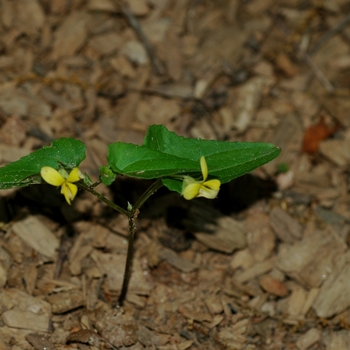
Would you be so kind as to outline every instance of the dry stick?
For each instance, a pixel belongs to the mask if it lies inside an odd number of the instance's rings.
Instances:
[[[302,57],[311,70],[315,76],[329,93],[332,93],[336,90],[323,73],[313,61],[309,55],[305,52],[299,49],[299,53]]]
[[[310,56],[311,55],[315,54],[318,49],[328,40],[334,35],[340,32],[345,29],[346,26],[350,24],[350,14],[346,16],[338,25],[327,32],[316,42],[309,52]]]
[[[129,24],[136,33],[140,39],[145,48],[150,59],[152,65],[158,75],[163,75],[165,72],[165,68],[163,64],[158,58],[156,55],[152,46],[148,40],[139,24],[138,20],[137,19],[126,5],[122,5],[121,10],[122,12],[126,18]]]

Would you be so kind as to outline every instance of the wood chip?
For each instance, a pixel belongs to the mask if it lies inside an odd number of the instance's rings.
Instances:
[[[296,344],[297,348],[301,350],[305,350],[312,346],[314,344],[318,342],[321,338],[321,334],[320,330],[315,328],[310,328],[306,333],[299,337],[299,338]]]
[[[346,246],[344,242],[335,234],[330,230],[326,230],[322,231],[316,231],[314,234],[306,236],[302,241],[298,241],[292,245],[286,244],[281,244],[277,257],[277,267],[290,276],[291,276],[301,283],[302,285],[310,287],[317,287],[321,285],[330,274],[333,269],[335,260],[345,252]]]
[[[174,267],[180,271],[185,273],[189,273],[193,271],[198,268],[198,266],[187,260],[183,258],[178,255],[173,251],[168,249],[163,249],[158,251],[158,255],[159,259],[167,261],[170,265]]]
[[[76,11],[78,12],[73,12],[68,16],[65,19],[61,25],[59,26],[54,35],[55,37],[53,44],[53,48],[51,54],[53,60],[66,56],[71,56],[83,45],[86,40],[87,36],[87,29],[86,29],[89,18],[88,14],[82,11]]]
[[[277,165],[282,163],[291,164],[296,158],[296,154],[299,154],[301,147],[301,143],[303,135],[302,129],[299,120],[295,114],[289,114],[283,117],[280,124],[274,132],[272,137],[268,141],[281,148],[282,150],[280,155],[274,160],[263,166],[269,174],[275,173]]]
[[[25,292],[14,289],[9,289],[1,291],[0,295],[0,306],[2,311],[2,318],[5,324],[9,327],[24,329],[35,331],[48,332],[51,314],[51,307],[46,301],[30,296]]]
[[[126,255],[106,254],[96,251],[92,251],[91,257],[95,262],[102,273],[106,275],[106,279],[105,281],[107,288],[111,291],[120,291],[121,289],[124,271],[124,268],[126,259]],[[128,291],[135,294],[148,295],[151,289],[151,287],[147,281],[140,266],[139,262],[135,257],[133,264],[133,272],[131,277],[129,286]]]
[[[327,318],[343,311],[350,306],[350,301],[347,297],[347,293],[343,292],[350,290],[350,253],[348,252],[345,254],[340,256],[337,254],[338,259],[330,274],[323,285],[321,286],[320,291],[313,305],[313,307],[318,316]]]
[[[245,84],[238,90],[238,95],[236,100],[237,105],[233,107],[235,111],[236,121],[235,119],[234,127],[240,132],[244,132],[247,128],[254,117],[258,106],[262,97],[262,93],[264,89],[270,82],[267,78],[263,77],[257,77],[250,80]]]
[[[54,294],[47,297],[48,302],[51,304],[52,308],[52,312],[58,314],[64,313],[78,308],[84,305],[84,301],[83,294],[79,291],[75,289],[72,289],[74,290]]]
[[[239,283],[244,283],[254,278],[264,274],[272,270],[275,264],[275,257],[274,257],[262,262],[256,263],[245,271],[238,274],[233,278]]]
[[[349,152],[350,146],[350,140],[328,140],[321,142],[319,148],[321,153],[335,164],[341,167],[347,167],[350,163],[350,156]]]
[[[23,220],[16,222],[12,227],[12,231],[26,243],[30,247],[42,255],[50,259],[54,260],[57,255],[57,250],[59,246],[59,240],[40,220],[33,216],[29,216],[29,217]]]
[[[300,224],[287,213],[280,208],[276,207],[271,211],[270,220],[270,224],[275,233],[278,238],[284,242],[289,243],[295,242],[301,238],[302,234],[302,228]]]
[[[265,291],[269,293],[280,297],[284,297],[288,294],[288,290],[285,284],[269,275],[264,275],[266,276],[261,277],[259,281],[259,282],[261,286]]]

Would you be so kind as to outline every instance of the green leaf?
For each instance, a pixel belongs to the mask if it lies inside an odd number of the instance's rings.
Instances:
[[[205,156],[209,171],[209,177],[218,178],[222,183],[226,183],[255,169],[258,167],[267,163],[278,156],[281,150],[277,147],[270,143],[248,142],[235,142],[195,139],[181,137],[171,132],[161,125],[153,125],[148,130],[143,146],[153,150],[163,152],[170,155],[180,156],[195,161],[199,164],[200,157]],[[163,184],[171,190],[181,193],[182,187],[182,181],[179,179],[164,179]]]
[[[279,155],[280,149],[269,143],[235,142],[194,139],[181,137],[170,131],[161,125],[154,125],[149,128],[142,146],[119,142],[109,145],[108,159],[109,165],[114,172],[138,178],[148,179],[163,177],[163,184],[171,190],[181,193],[182,187],[182,178],[174,176],[184,174],[199,178],[201,178],[200,160],[201,156],[205,156],[209,171],[209,178],[214,177],[225,183],[245,174],[270,161]]]
[[[183,157],[179,157],[150,149],[146,147],[122,142],[118,142],[109,145],[108,154],[107,159],[110,167],[114,172],[132,177],[144,179],[151,179],[174,175],[182,173],[191,173],[200,171],[199,162],[190,160]]]
[[[46,146],[12,163],[0,168],[0,189],[7,189],[17,187],[22,187],[33,184],[41,183],[42,181],[40,174],[41,167],[49,166],[58,170],[60,168],[71,169],[78,166],[85,158],[85,146],[81,141],[71,138],[61,138],[53,142],[51,146]]]
[[[107,166],[101,166],[99,169],[101,176],[101,180],[104,185],[108,186],[112,184],[115,180],[116,178],[116,174]]]

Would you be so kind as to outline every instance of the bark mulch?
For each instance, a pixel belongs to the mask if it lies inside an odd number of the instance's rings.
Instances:
[[[121,308],[114,307],[121,287],[127,244],[127,222],[86,193],[80,193],[70,208],[55,188],[40,186],[0,192],[0,349],[162,349],[300,349],[350,350],[350,252],[349,248],[350,124],[350,6],[347,0],[319,1],[227,0],[221,1],[199,0],[0,0],[0,164],[5,165],[60,137],[75,137],[87,144],[87,158],[80,167],[96,180],[99,166],[106,163],[107,144],[118,141],[141,143],[149,124],[162,124],[181,135],[208,139],[271,142],[282,148],[281,156],[265,166],[222,187],[219,199],[186,201],[176,194],[161,190],[142,208],[138,223],[134,269],[125,305]],[[110,188],[99,187],[100,191],[121,205],[134,201],[150,183],[119,178]]]

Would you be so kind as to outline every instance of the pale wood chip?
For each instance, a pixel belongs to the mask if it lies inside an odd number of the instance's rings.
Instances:
[[[297,341],[296,345],[299,350],[305,350],[312,346],[314,344],[318,342],[321,338],[321,334],[320,330],[315,328],[310,328],[306,333],[299,337],[298,341]]]
[[[52,312],[57,314],[64,313],[68,311],[73,310],[84,305],[84,301],[83,294],[79,291],[75,289],[66,292],[62,292],[51,295],[47,297],[47,301],[51,304],[52,308]]]
[[[320,101],[324,108],[329,111],[329,113],[337,119],[340,123],[346,127],[350,127],[350,120],[349,116],[350,104],[349,98],[346,96],[342,97],[332,96],[333,97],[327,96],[322,96],[321,100]]]
[[[49,330],[50,315],[39,315],[32,312],[28,312],[16,310],[9,310],[2,313],[2,319],[5,324],[9,327],[14,328],[26,329],[34,331],[46,332],[50,331]]]
[[[253,265],[255,261],[253,256],[249,249],[243,249],[245,250],[240,250],[238,251],[234,254],[232,259],[230,265],[232,269],[237,269],[241,267],[245,270]]]
[[[306,301],[307,295],[307,291],[299,286],[294,286],[294,287],[290,296],[288,299],[287,306],[287,310],[288,316],[287,318],[291,317],[293,319],[297,318],[300,316]]]
[[[158,251],[158,255],[159,259],[167,261],[169,264],[182,272],[187,273],[189,273],[197,269],[198,267],[197,265],[183,258],[178,255],[173,251],[169,249],[163,249]]]
[[[244,225],[247,232],[247,242],[248,248],[251,253],[256,261],[263,261],[270,256],[273,251],[275,247],[275,237],[269,225],[269,218],[266,214],[262,213],[256,213],[253,215],[251,215],[245,220]]]
[[[38,252],[42,255],[50,259],[55,259],[57,256],[57,250],[59,246],[59,239],[44,225],[35,216],[30,216],[23,220],[16,222],[12,227],[12,231],[25,242],[28,246],[32,248]]]
[[[51,315],[51,308],[49,303],[38,298],[33,297],[22,291],[14,289],[4,289],[0,294],[0,307],[3,311],[2,316],[5,323],[10,327],[27,329],[35,331],[41,331],[45,332],[49,331],[49,323]],[[8,312],[5,317],[6,321],[4,319],[4,312]]]
[[[42,117],[50,117],[52,112],[51,111],[51,106],[36,95],[22,90],[16,89],[12,89],[5,92],[1,93],[0,98],[0,108],[4,113],[9,115],[13,114],[21,116]]]
[[[31,152],[31,151],[32,150],[21,147],[8,146],[6,145],[0,144],[0,158],[2,162],[7,163],[14,162],[27,155]]]
[[[265,261],[256,263],[252,266],[246,270],[235,275],[234,280],[238,283],[244,283],[270,271],[274,268],[276,260],[276,259],[277,258],[273,257]]]
[[[27,34],[36,34],[39,29],[43,27],[45,19],[45,14],[41,4],[38,0],[33,0],[29,1],[25,0],[18,0],[16,3],[18,16],[17,20],[17,24],[20,30]]]
[[[231,253],[235,250],[244,248],[246,245],[246,231],[243,225],[239,222],[228,216],[219,216],[216,210],[208,207],[202,206],[197,207],[193,206],[190,210],[189,215],[189,219],[185,221],[186,226],[193,232],[197,240],[208,247],[212,249],[227,253]]]
[[[89,20],[89,15],[82,11],[73,12],[65,18],[63,22],[58,28],[55,33],[55,37],[51,54],[53,60],[56,60],[62,57],[66,56],[70,56],[74,54],[85,43],[87,36],[87,31],[86,27]]]
[[[350,306],[350,301],[348,297],[350,289],[350,253],[348,252],[339,257],[338,253],[336,263],[325,282],[321,287],[318,295],[313,305],[313,307],[318,316],[327,318],[343,311]]]
[[[88,256],[92,252],[93,248],[92,246],[82,246],[78,253],[78,254],[75,255],[73,259],[70,259],[70,263],[69,268],[72,275],[77,275],[81,274],[82,270],[82,266],[81,264],[83,259]]]
[[[327,347],[327,350],[348,350],[350,347],[350,331],[348,330],[341,330],[337,332],[328,332],[330,333],[324,335],[323,340]]]
[[[96,11],[104,11],[113,13],[117,12],[117,8],[116,3],[112,0],[89,0],[87,7],[89,10]]]
[[[12,115],[14,116],[10,116],[2,126],[0,130],[0,135],[1,143],[7,145],[17,147],[19,147],[25,139],[26,137],[26,130],[25,125],[22,120],[21,118],[16,115]]]
[[[263,90],[271,84],[271,80],[267,78],[263,77],[255,77],[257,78],[251,79],[240,88],[237,95],[236,102],[233,107],[235,116],[234,127],[240,132],[244,132],[247,128],[255,116],[256,112],[261,100],[262,96]]]
[[[121,51],[133,64],[142,65],[147,65],[149,62],[149,60],[147,52],[143,45],[138,41],[127,41],[121,50]]]
[[[298,240],[302,237],[302,228],[300,224],[293,218],[279,207],[275,207],[271,212],[270,217],[270,224],[275,233],[278,238],[284,242],[290,243],[294,242]]]
[[[223,309],[222,302],[219,296],[217,295],[212,295],[207,298],[204,299],[204,301],[210,313],[213,315],[222,313]]]
[[[298,118],[295,114],[288,114],[282,118],[281,122],[269,140],[264,140],[274,144],[282,149],[281,154],[275,159],[270,162],[263,167],[269,174],[273,174],[276,170],[277,164],[285,163],[290,165],[297,158],[296,154],[300,155],[299,154],[301,147],[301,142],[303,135],[302,127]]]
[[[6,29],[12,26],[15,14],[14,11],[14,5],[15,5],[12,0],[2,0],[1,3],[1,10],[0,14],[2,23]]]
[[[328,140],[321,142],[319,146],[320,152],[336,165],[342,167],[347,167],[350,163],[350,151],[349,153],[350,145],[350,140],[339,140],[336,139],[332,140]]]
[[[106,254],[96,251],[92,251],[91,257],[97,265],[100,271],[106,275],[105,281],[107,288],[111,291],[120,291],[121,289],[123,279],[124,269],[126,259],[126,255],[110,254]],[[133,272],[130,281],[128,291],[132,293],[144,295],[148,295],[151,289],[151,287],[147,281],[140,266],[140,262],[135,257],[133,264]]]
[[[308,293],[306,300],[302,309],[300,313],[303,316],[305,316],[311,308],[313,304],[319,293],[319,288],[312,288]]]
[[[165,51],[166,60],[167,68],[169,75],[175,82],[181,79],[183,72],[182,64],[182,59],[180,47],[181,43],[179,36],[172,30],[168,30],[164,44],[163,48]]]
[[[7,269],[4,267],[2,263],[0,263],[0,288],[3,288],[5,286],[7,279]]]
[[[294,278],[302,284],[302,285],[310,287],[318,287],[330,274],[334,268],[335,260],[345,252],[346,246],[344,242],[334,233],[330,230],[325,230],[323,231],[317,231],[292,245],[286,244],[281,244],[277,256],[277,267],[290,276]]]
[[[89,42],[89,44],[94,50],[98,52],[99,55],[109,55],[111,54],[118,49],[119,49],[123,41],[121,36],[115,33],[107,33],[105,34],[97,35],[91,38]]]
[[[144,16],[148,14],[149,10],[148,4],[146,0],[126,0],[126,4],[127,3],[130,10],[134,15],[139,16]]]

